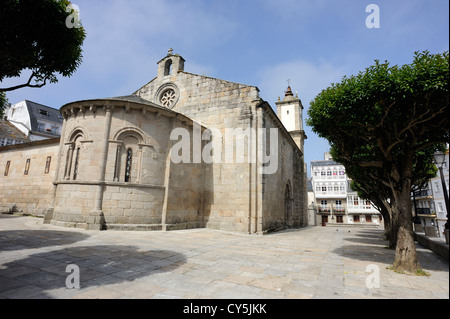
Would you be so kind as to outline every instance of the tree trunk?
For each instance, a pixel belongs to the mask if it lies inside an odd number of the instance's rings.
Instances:
[[[391,227],[390,222],[390,217],[388,217],[385,215],[383,215],[384,223],[384,228],[385,230],[384,235],[387,241],[388,240],[389,242],[390,238],[390,231]]]
[[[420,268],[413,235],[413,224],[410,189],[410,185],[405,185],[409,182],[405,182],[401,190],[396,194],[397,199],[395,205],[393,215],[398,217],[393,219],[398,221],[397,242],[395,260],[393,266],[395,270],[410,273],[416,273]]]
[[[388,244],[389,249],[396,249],[397,240],[398,224],[395,213],[393,214],[392,204],[394,202],[392,198],[391,203],[383,202],[379,205],[380,211],[382,215],[384,220],[385,232],[384,234],[387,241],[389,241],[389,246]]]
[[[395,214],[391,208],[390,214],[391,218],[390,219],[390,225],[389,232],[390,230],[389,239],[389,248],[392,249],[396,249],[397,245],[399,226],[399,221],[398,214]]]

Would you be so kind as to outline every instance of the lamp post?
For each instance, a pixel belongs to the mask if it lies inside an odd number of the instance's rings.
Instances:
[[[434,155],[435,164],[438,166],[440,173],[441,181],[444,194],[444,198],[447,212],[447,222],[445,225],[445,229],[446,235],[445,233],[446,238],[446,242],[448,245],[449,241],[449,224],[448,217],[449,209],[448,204],[449,206],[449,200],[443,170],[443,165],[445,161],[445,153],[440,152],[436,152]]]

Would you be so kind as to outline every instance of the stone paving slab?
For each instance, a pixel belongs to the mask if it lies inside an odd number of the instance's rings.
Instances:
[[[449,262],[443,258],[417,244],[421,266],[430,274],[429,278],[399,274],[386,268],[393,262],[394,252],[385,248],[387,244],[383,239],[381,230],[313,227],[261,236],[230,233],[205,229],[186,230],[169,232],[91,231],[65,228],[44,224],[40,218],[0,215],[0,298],[11,299],[132,299],[303,299],[449,299]],[[67,265],[78,265],[80,272],[80,289],[70,289],[66,287],[66,280],[71,273],[66,271]]]

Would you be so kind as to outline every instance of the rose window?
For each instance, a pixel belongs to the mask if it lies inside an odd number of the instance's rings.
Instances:
[[[173,106],[176,100],[176,94],[174,90],[173,89],[169,89],[165,91],[164,91],[162,95],[161,96],[160,101],[162,105],[169,108]]]

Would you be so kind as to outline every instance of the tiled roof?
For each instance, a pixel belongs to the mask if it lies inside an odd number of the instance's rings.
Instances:
[[[12,139],[16,141],[28,142],[29,138],[21,131],[13,125],[7,121],[3,120],[0,120],[0,137],[4,138],[8,138]]]

